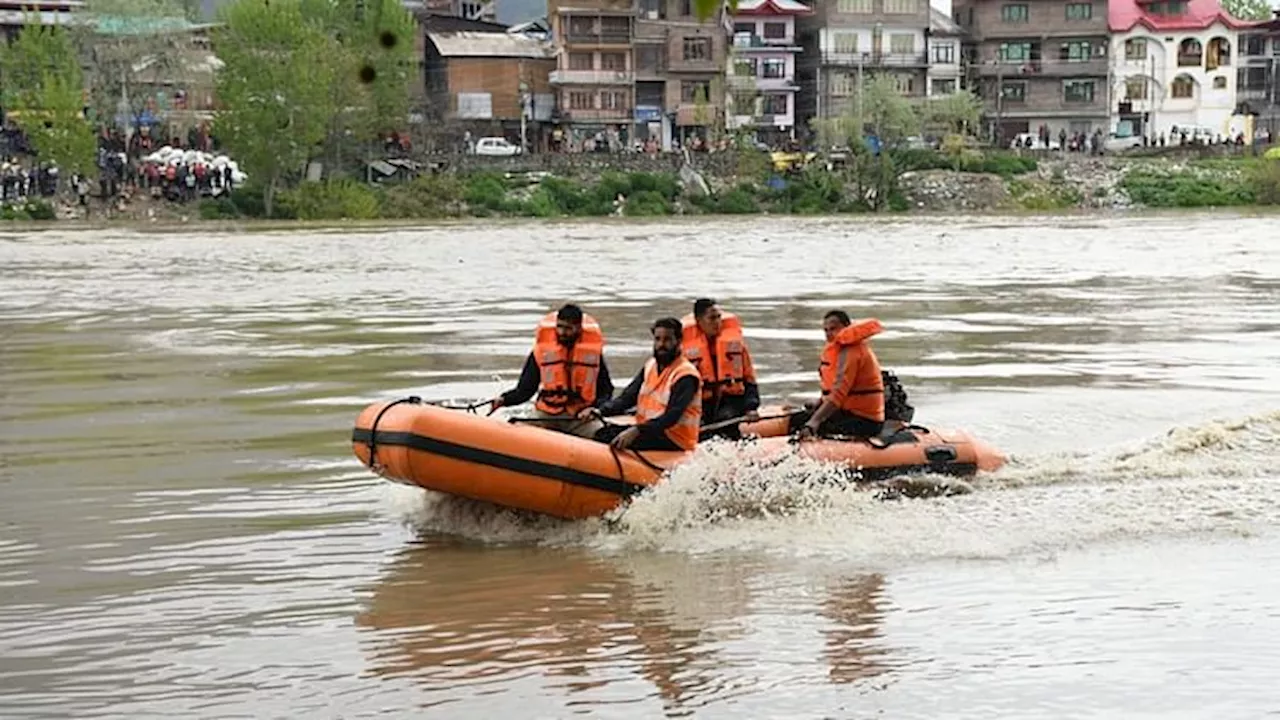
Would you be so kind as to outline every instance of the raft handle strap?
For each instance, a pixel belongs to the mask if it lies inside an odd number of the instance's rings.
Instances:
[[[391,408],[400,404],[422,404],[422,399],[418,396],[408,396],[391,402],[384,406],[375,417],[370,429],[369,445],[369,454],[368,467],[372,469],[376,468],[376,457],[377,431],[378,425],[386,412]]]

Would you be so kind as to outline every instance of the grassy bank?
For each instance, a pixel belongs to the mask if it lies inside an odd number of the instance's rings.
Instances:
[[[1233,207],[1255,205],[1280,205],[1280,161],[1249,158],[1220,158],[1193,161],[1174,169],[1135,165],[1121,181],[1120,185],[1134,202],[1153,208]]]
[[[304,184],[281,194],[271,216],[280,219],[431,219],[473,217],[597,217],[615,215],[639,217],[684,214],[825,214],[907,210],[896,183],[901,174],[910,170],[943,169],[1012,177],[1036,170],[1036,160],[1003,153],[950,157],[932,151],[906,151],[881,158],[857,157],[832,168],[814,163],[803,169],[782,174],[773,172],[767,154],[742,155],[734,178],[707,178],[711,191],[705,194],[686,187],[675,173],[606,172],[592,179],[484,172],[427,174],[405,184],[376,188],[350,179]],[[199,215],[205,219],[265,218],[261,195],[253,188],[244,188],[227,197],[202,202]]]

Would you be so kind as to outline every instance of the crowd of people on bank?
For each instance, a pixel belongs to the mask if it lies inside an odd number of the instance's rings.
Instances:
[[[701,440],[719,436],[735,439],[740,436],[739,423],[759,420],[760,399],[756,376],[740,318],[721,309],[714,299],[700,298],[685,318],[662,317],[651,325],[652,355],[617,397],[604,355],[604,334],[597,320],[572,303],[544,317],[536,328],[533,349],[527,357],[516,387],[488,401],[490,412],[535,400],[535,425],[611,444],[615,449],[656,450],[691,450]],[[853,320],[844,310],[832,310],[823,315],[822,325],[827,341],[818,368],[821,396],[801,408],[789,409],[790,429],[800,440],[832,436],[872,439],[897,422],[910,422],[912,412],[900,387],[887,387],[897,381],[882,371],[869,341],[884,329],[876,319]],[[602,419],[635,411],[635,425],[607,425]]]

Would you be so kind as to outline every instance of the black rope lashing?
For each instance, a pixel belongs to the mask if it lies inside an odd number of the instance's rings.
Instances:
[[[377,428],[382,418],[389,409],[400,404],[421,404],[423,400],[418,396],[408,396],[391,402],[384,406],[375,417],[370,429],[368,467],[372,469],[376,469],[376,462]]]

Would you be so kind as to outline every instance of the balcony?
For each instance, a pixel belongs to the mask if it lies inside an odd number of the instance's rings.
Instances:
[[[1270,99],[1270,89],[1265,87],[1259,87],[1255,88],[1242,88],[1237,91],[1237,97],[1239,100],[1254,101],[1264,101]]]
[[[562,109],[559,114],[562,119],[571,122],[629,123],[633,120],[633,112],[631,108],[609,109],[597,109]]]
[[[589,45],[593,46],[602,45],[629,45],[633,42],[630,30],[615,30],[593,31],[589,32],[571,29],[564,36],[564,42],[568,45]]]
[[[797,44],[794,37],[776,38],[766,38],[755,35],[738,34],[734,36],[731,48],[736,52],[748,53],[757,52],[801,52],[802,48]]]
[[[631,85],[634,81],[634,74],[629,71],[601,70],[555,70],[550,73],[550,83],[554,85],[591,85],[595,86],[616,85]]]
[[[1003,77],[1008,78],[1033,76],[1059,78],[1065,77],[1104,76],[1109,74],[1106,59],[1097,59],[1080,61],[1035,59],[1037,60],[1003,61],[986,61],[976,65],[978,74],[983,77]]]
[[[720,106],[709,104],[700,105],[692,103],[683,103],[678,107],[676,115],[676,123],[680,126],[703,126],[714,125],[721,113]]]
[[[929,63],[925,53],[849,53],[830,52],[822,54],[823,64],[831,66],[921,68],[927,67]]]
[[[1050,98],[1042,98],[1032,97],[1022,101],[1007,99],[1002,103],[1000,115],[1008,119],[1027,117],[1107,117],[1109,113],[1104,94],[1099,93],[1091,103],[1067,102],[1060,97]],[[984,101],[985,112],[990,115],[996,115],[996,101],[989,98]]]

